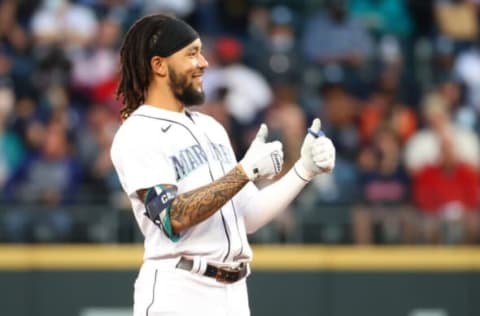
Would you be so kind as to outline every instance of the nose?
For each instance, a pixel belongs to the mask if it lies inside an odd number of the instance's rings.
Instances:
[[[203,54],[199,54],[199,67],[203,69],[207,68],[209,65],[208,61],[206,59]]]

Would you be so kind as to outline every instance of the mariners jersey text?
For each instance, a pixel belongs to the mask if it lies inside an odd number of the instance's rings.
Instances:
[[[203,165],[208,163],[208,158],[207,154],[204,150],[199,144],[196,144],[179,151],[177,154],[170,157],[174,165],[176,174],[177,181],[182,179],[196,169]],[[210,157],[213,157],[213,159],[222,163],[228,164],[232,162],[233,158],[229,153],[228,149],[222,144],[209,143]]]

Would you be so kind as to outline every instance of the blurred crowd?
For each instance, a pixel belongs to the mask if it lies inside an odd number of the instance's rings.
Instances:
[[[0,240],[13,242],[88,241],[87,237],[79,236],[71,206],[100,205],[100,210],[129,209],[128,201],[123,194],[109,157],[111,140],[121,121],[119,115],[120,104],[114,96],[119,73],[118,52],[124,33],[138,16],[158,12],[169,12],[185,19],[199,31],[210,66],[203,78],[208,102],[197,109],[216,117],[229,131],[236,154],[242,157],[261,121],[269,125],[272,138],[282,140],[285,153],[285,171],[296,161],[306,129],[313,117],[321,117],[323,129],[337,147],[337,165],[333,173],[314,180],[284,214],[251,238],[255,242],[308,242],[378,244],[480,243],[480,142],[480,0],[194,0],[0,0]]]

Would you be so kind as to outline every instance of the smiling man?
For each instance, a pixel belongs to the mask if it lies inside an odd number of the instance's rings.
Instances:
[[[263,178],[272,178],[280,172],[283,162],[282,144],[278,141],[266,142],[268,128],[263,124],[242,161],[237,162],[225,129],[211,117],[190,110],[188,106],[204,103],[202,75],[208,64],[202,53],[202,43],[196,31],[183,21],[167,15],[159,14],[141,18],[128,31],[121,49],[121,80],[116,93],[124,105],[120,113],[124,121],[115,136],[111,150],[112,160],[124,190],[129,196],[135,218],[145,238],[144,262],[135,283],[134,304],[134,316],[185,315],[250,315],[246,283],[252,253],[246,234],[256,231],[283,210],[315,175],[332,171],[335,160],[335,150],[331,141],[320,132],[320,120],[315,119],[305,138],[298,162],[285,176],[260,191],[252,181]]]

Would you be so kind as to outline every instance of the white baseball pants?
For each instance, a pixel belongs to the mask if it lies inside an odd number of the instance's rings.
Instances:
[[[194,315],[225,316],[250,316],[249,308],[246,278],[230,284],[218,283],[215,279],[172,267],[161,267],[144,264],[140,270],[134,288],[134,316],[190,316]]]

